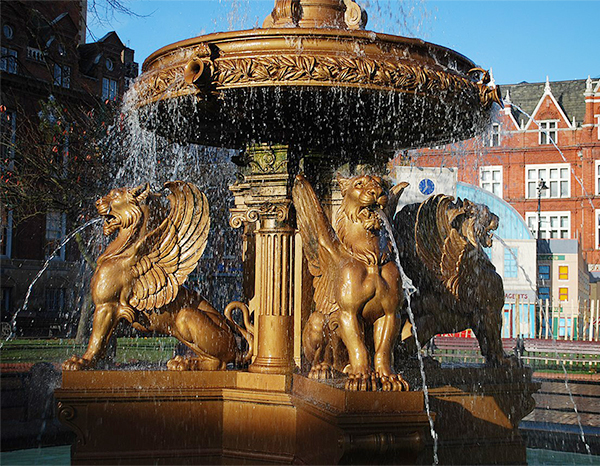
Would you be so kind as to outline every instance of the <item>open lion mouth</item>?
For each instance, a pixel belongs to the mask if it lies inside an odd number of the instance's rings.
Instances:
[[[119,220],[116,216],[106,213],[108,214],[102,214],[105,220],[104,223],[103,227],[103,231],[105,235],[109,235],[113,233],[114,231],[118,229],[119,225]]]

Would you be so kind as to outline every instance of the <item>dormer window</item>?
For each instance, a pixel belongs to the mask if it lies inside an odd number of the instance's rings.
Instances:
[[[114,65],[113,61],[109,58],[108,57],[105,61],[105,65],[108,71],[113,71],[114,69]]]
[[[546,145],[550,144],[557,143],[557,121],[541,121],[539,124],[540,132],[539,141],[540,145]]]

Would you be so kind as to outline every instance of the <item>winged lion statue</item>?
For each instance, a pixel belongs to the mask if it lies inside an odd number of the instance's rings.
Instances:
[[[173,336],[190,348],[196,356],[190,358],[176,356],[167,363],[168,368],[174,370],[211,370],[224,369],[229,362],[248,362],[252,355],[253,328],[250,321],[248,308],[242,303],[230,303],[223,316],[198,294],[182,286],[188,276],[195,268],[206,246],[210,224],[209,207],[205,195],[193,184],[181,181],[175,181],[164,184],[169,190],[170,212],[155,229],[150,229],[151,210],[147,200],[154,195],[147,184],[132,188],[114,189],[96,202],[97,211],[104,218],[103,233],[108,236],[118,232],[116,237],[99,257],[91,283],[92,300],[95,306],[92,330],[87,350],[81,357],[74,356],[63,363],[64,370],[80,370],[94,367],[106,350],[109,339],[119,321],[126,320],[135,328],[142,331],[153,331]],[[244,355],[238,347],[234,332],[239,332],[249,343],[249,349]],[[236,307],[243,312],[245,326],[238,325],[230,315]]]
[[[409,390],[408,383],[393,370],[392,356],[400,325],[400,311],[403,305],[402,282],[394,257],[393,239],[384,229],[380,210],[388,203],[381,178],[367,175],[350,178],[338,178],[343,198],[333,227],[324,212],[311,185],[302,175],[297,175],[292,193],[304,254],[313,277],[315,310],[310,316],[303,332],[303,348],[305,355],[311,362],[309,377],[320,379],[333,377],[336,371],[347,373],[346,388],[350,390],[375,390],[394,391]]]

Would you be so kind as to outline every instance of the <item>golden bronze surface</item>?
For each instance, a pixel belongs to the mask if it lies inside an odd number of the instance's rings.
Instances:
[[[445,69],[435,62],[436,53],[445,55],[452,51],[417,40],[372,33],[340,33],[336,38],[328,30],[282,29],[241,31],[239,40],[228,32],[199,37],[196,44],[190,40],[179,43],[174,51],[162,49],[148,58],[144,64],[144,73],[136,85],[139,93],[138,105],[142,106],[157,101],[188,95],[208,96],[230,88],[264,86],[314,86],[357,87],[378,90],[411,93],[436,99],[444,92],[443,99],[478,95],[483,108],[488,108],[494,100],[501,104],[495,88],[490,88],[487,83],[473,79],[470,74],[474,67],[462,57],[465,66],[463,74]],[[245,40],[244,54],[237,46],[240,38]],[[191,79],[192,70],[202,69],[193,74],[197,79]],[[390,47],[395,53],[385,53]],[[405,56],[410,50],[412,57]]]
[[[485,205],[473,203],[467,199],[462,201],[443,194],[431,197],[422,203],[406,206],[396,215],[394,223],[398,245],[402,250],[400,257],[404,270],[419,290],[412,301],[420,343],[425,344],[436,334],[457,332],[470,328],[474,331],[487,362],[494,365],[512,362],[503,352],[501,338],[502,311],[504,304],[504,292],[502,280],[483,249],[492,245],[493,231],[497,229],[500,220]],[[416,350],[408,322],[402,337],[411,354]]]
[[[208,371],[197,373],[170,371],[68,371],[63,373],[63,386],[54,393],[58,401],[58,417],[78,435],[72,450],[72,464],[386,464],[433,464],[432,442],[422,391],[398,392],[364,392],[348,391],[298,375],[255,374],[242,371]],[[517,427],[520,421],[533,408],[531,394],[540,386],[532,382],[530,368],[440,368],[427,374],[429,397],[437,434],[439,464],[463,464],[467,457],[470,464],[525,464],[525,446]]]
[[[293,197],[304,254],[308,261],[310,271],[314,277],[314,298],[316,310],[311,314],[303,334],[304,353],[311,362],[310,378],[331,378],[334,370],[348,373],[347,388],[351,390],[376,390],[380,388],[385,391],[408,390],[408,384],[392,369],[392,353],[400,328],[399,313],[403,303],[402,287],[399,269],[394,261],[393,240],[385,231],[378,211],[388,203],[380,178],[368,175],[339,180],[343,198],[333,229],[322,208],[311,186],[302,175],[298,175],[293,188]]]
[[[151,55],[143,64],[143,73],[135,84],[135,105],[147,113],[143,123],[156,132],[184,140],[213,145],[241,148],[252,141],[270,141],[334,152],[341,146],[388,153],[394,150],[471,137],[488,123],[492,102],[501,102],[499,90],[483,78],[474,63],[452,50],[416,39],[364,31],[365,13],[351,0],[286,0],[277,2],[263,29],[215,33],[179,42],[163,48]],[[166,103],[175,99],[178,103],[177,111],[193,116],[184,130],[175,132],[164,116],[168,113]],[[151,111],[157,105],[160,111]]]
[[[123,319],[141,331],[155,331],[174,336],[194,351],[196,358],[175,357],[166,364],[170,370],[209,370],[224,369],[228,362],[247,362],[251,359],[253,330],[250,325],[247,307],[242,303],[231,303],[225,311],[225,317],[215,310],[204,298],[182,286],[190,272],[194,271],[206,245],[210,224],[207,198],[192,184],[179,181],[165,183],[170,191],[171,211],[157,227],[151,231],[148,224],[151,212],[147,200],[153,195],[148,184],[131,189],[125,188],[115,189],[96,202],[98,213],[105,218],[103,229],[104,235],[119,234],[98,259],[91,285],[92,298],[95,306],[92,331],[87,350],[82,357],[74,356],[63,363],[63,370],[91,369],[105,352],[109,339],[118,322]],[[242,355],[236,345],[232,327],[240,332],[250,343],[248,354]],[[231,319],[231,311],[236,308],[242,311],[246,327],[242,328]]]

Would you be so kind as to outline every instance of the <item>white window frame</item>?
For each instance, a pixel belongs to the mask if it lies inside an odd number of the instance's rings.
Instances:
[[[118,96],[118,82],[113,79],[104,77],[102,83],[102,100],[115,100]]]
[[[571,211],[540,211],[541,223],[541,239],[571,239]],[[537,238],[538,212],[525,212],[525,218],[526,222],[534,238]],[[552,218],[555,218],[558,223],[555,229],[551,229]],[[557,236],[549,236],[548,232],[557,231]],[[566,226],[562,226],[562,221],[564,218],[567,224]],[[563,232],[566,232],[566,236],[563,236]]]
[[[558,125],[560,120],[543,120],[538,122],[539,130],[539,145],[552,145],[552,140],[556,144],[558,144],[557,138],[558,134]],[[549,127],[554,124],[554,127]]]
[[[12,247],[13,225],[13,212],[3,205],[3,210],[6,209],[6,225],[2,224],[2,219],[0,219],[0,229],[2,229],[1,235],[6,235],[5,242],[5,252],[0,251],[0,257],[5,258],[11,258],[12,254]]]
[[[489,143],[490,147],[499,147],[501,144],[501,125],[498,123],[494,123],[491,125],[490,138]],[[497,139],[497,141],[495,141],[495,136]]]
[[[503,166],[499,165],[494,166],[486,166],[480,167],[479,174],[480,183],[480,187],[492,193],[501,198],[503,197]],[[484,179],[484,173],[489,173],[491,177],[489,181]],[[494,173],[499,173],[499,180],[494,180]],[[496,192],[493,190],[496,185],[498,188]]]
[[[529,164],[525,165],[525,197],[528,199],[537,199],[539,182],[543,179],[548,187],[548,189],[542,191],[540,197],[543,199],[557,199],[561,198],[565,199],[571,197],[571,168],[569,163],[562,163],[560,164]],[[558,179],[551,177],[551,171],[557,170]],[[566,195],[562,195],[563,182],[566,182]],[[552,195],[555,186],[558,195]],[[531,195],[530,188],[533,188],[533,195]],[[532,171],[534,172],[534,176],[530,177]],[[566,178],[561,177],[566,172]]]
[[[49,258],[51,253],[52,253],[60,241],[62,241],[66,234],[66,215],[64,212],[54,211],[48,211],[46,214],[46,221],[45,236],[46,246],[45,257]],[[50,225],[50,217],[57,214],[60,215],[60,230],[56,229],[49,230],[48,226]],[[65,260],[65,249],[64,245],[56,255],[55,254],[54,260]],[[58,233],[58,237],[53,236],[49,237],[49,232]],[[55,243],[51,247],[50,243]]]
[[[18,51],[10,48],[4,47],[0,47],[0,70],[6,72],[10,74],[18,74]]]
[[[595,249],[600,249],[600,209],[596,209],[595,212],[595,234],[596,240]]]
[[[70,88],[71,67],[67,65],[54,64],[54,85],[63,87],[64,88]]]
[[[600,160],[596,160],[595,163],[595,186],[596,190],[595,194],[600,196]]]

